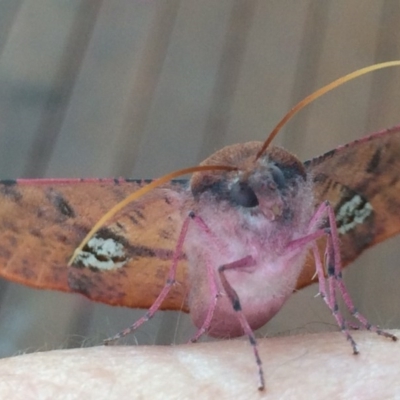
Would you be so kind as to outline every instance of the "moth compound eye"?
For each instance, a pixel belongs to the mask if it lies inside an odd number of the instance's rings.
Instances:
[[[280,189],[284,188],[286,184],[286,180],[282,171],[280,168],[274,165],[270,167],[270,169],[272,177],[275,183],[279,189]]]
[[[231,188],[230,194],[231,200],[236,204],[248,208],[256,207],[259,203],[256,195],[253,190],[248,184],[247,182],[243,182],[239,181],[234,184]]]

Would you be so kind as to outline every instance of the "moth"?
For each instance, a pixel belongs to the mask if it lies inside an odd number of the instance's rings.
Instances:
[[[143,318],[110,340],[114,340],[135,330],[159,309],[183,309],[190,312],[198,331],[192,339],[196,340],[204,333],[217,337],[248,336],[257,361],[260,391],[266,385],[253,331],[263,325],[276,314],[294,289],[309,285],[317,275],[321,294],[356,353],[358,349],[337,306],[337,292],[341,295],[350,311],[363,327],[395,340],[394,336],[369,323],[354,307],[341,278],[341,269],[369,247],[400,232],[400,156],[400,126],[382,131],[345,145],[304,163],[283,149],[269,145],[270,141],[288,119],[316,97],[348,80],[372,70],[400,64],[392,62],[377,65],[358,71],[328,85],[292,109],[264,143],[252,142],[227,147],[216,152],[199,166],[171,174],[154,182],[124,179],[84,180],[6,180],[0,181],[0,275],[4,278],[39,288],[78,292],[94,300],[110,304],[149,309]],[[195,172],[190,180],[169,180],[187,172]],[[189,286],[190,292],[188,300],[185,294]],[[68,262],[75,247],[75,252],[67,267]],[[113,204],[120,204],[110,212]]]

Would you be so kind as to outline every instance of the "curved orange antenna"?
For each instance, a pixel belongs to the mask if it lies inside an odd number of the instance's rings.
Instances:
[[[221,170],[232,171],[237,169],[235,167],[219,165],[205,165],[201,166],[190,167],[172,172],[152,181],[152,182],[144,186],[130,195],[110,209],[93,227],[75,250],[73,255],[69,261],[67,266],[71,266],[77,256],[95,233],[100,229],[102,225],[118,212],[130,203],[136,200],[155,188],[173,179],[183,175],[190,174],[195,172],[215,170]]]
[[[376,70],[396,66],[400,66],[400,60],[394,60],[396,61],[391,61],[372,65],[355,71],[340,78],[321,88],[313,93],[302,100],[291,109],[282,119],[276,126],[272,131],[264,143],[261,149],[256,156],[256,160],[261,156],[281,129],[296,113],[309,104],[326,93],[347,82],[361,76]]]

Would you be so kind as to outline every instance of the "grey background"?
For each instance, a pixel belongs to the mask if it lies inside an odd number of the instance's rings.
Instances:
[[[400,5],[399,1],[367,0],[312,1],[308,0],[164,0],[125,0],[111,1],[89,0],[0,0],[0,177],[5,178],[30,177],[95,177],[118,176],[152,178],[172,170],[195,164],[223,145],[251,140],[262,140],[291,106],[314,90],[344,74],[373,63],[400,58]],[[22,352],[101,343],[102,339],[125,327],[143,312],[94,304],[78,295],[34,290],[11,283],[0,282],[0,357]],[[365,134],[400,123],[400,69],[390,69],[361,78],[326,96],[294,118],[275,141],[305,160]],[[355,302],[371,321],[387,327],[399,327],[399,238],[394,238],[363,255],[344,275]],[[285,334],[337,328],[321,299],[313,299],[318,289],[313,286],[294,295],[281,312],[262,330],[261,335]],[[180,313],[160,313],[131,339],[141,344],[185,342],[193,329],[188,318]]]

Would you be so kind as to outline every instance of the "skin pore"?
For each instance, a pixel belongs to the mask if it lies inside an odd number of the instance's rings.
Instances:
[[[113,346],[51,351],[18,356],[0,360],[0,398],[15,399],[134,399],[138,398],[149,399],[203,398],[238,399],[355,399],[400,398],[400,362],[400,349],[399,344],[366,331],[357,331],[353,333],[361,354],[353,355],[350,347],[340,332],[312,334],[264,339],[258,341],[266,380],[266,389],[263,393],[257,390],[257,369],[249,343],[245,338],[218,342],[171,346]],[[391,331],[399,337],[400,331]]]

